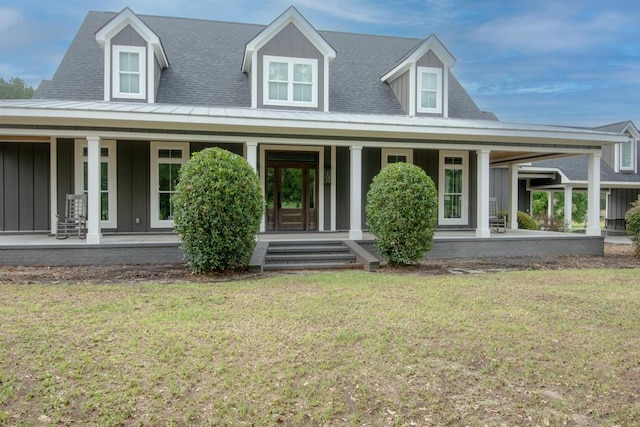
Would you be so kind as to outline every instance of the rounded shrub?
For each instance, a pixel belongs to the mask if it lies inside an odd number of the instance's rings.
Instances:
[[[423,170],[415,165],[404,163],[396,163],[383,168],[378,175],[374,178],[367,196],[366,207],[369,229],[375,237],[375,243],[382,256],[392,265],[414,263],[418,261],[432,248],[434,231],[437,218],[437,191],[431,178],[427,176]]]
[[[517,211],[518,229],[533,230],[538,230],[539,228],[537,223],[534,218],[522,211]]]
[[[218,148],[208,148],[195,154],[180,170],[178,184],[171,200],[173,211],[174,229],[180,236],[182,248],[187,258],[190,268],[196,273],[246,268],[255,246],[258,231],[264,208],[264,200],[258,176],[245,159],[226,150]]]
[[[635,249],[635,255],[640,257],[640,201],[632,202],[631,207],[625,214],[626,228],[628,233],[633,236],[633,240]]]

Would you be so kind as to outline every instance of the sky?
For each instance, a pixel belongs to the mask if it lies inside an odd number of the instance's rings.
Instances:
[[[424,38],[434,32],[457,59],[453,72],[482,110],[494,112],[501,121],[508,122],[591,127],[628,120],[640,127],[640,3],[635,0],[527,0],[157,0],[113,0],[108,2],[96,0],[0,0],[0,78],[20,77],[35,88],[44,79],[51,79],[88,10],[120,12],[127,5],[137,14],[268,24],[291,5],[295,6],[317,30],[324,30]]]

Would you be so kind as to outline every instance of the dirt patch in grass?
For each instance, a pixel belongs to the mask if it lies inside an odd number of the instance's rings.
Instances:
[[[206,283],[255,278],[260,275],[246,272],[231,272],[194,275],[184,264],[159,264],[157,265],[119,265],[52,267],[0,267],[0,284],[57,284],[70,283],[93,284],[144,283],[176,283],[185,282]],[[417,265],[399,268],[390,267],[383,264],[380,273],[428,275],[442,275],[527,270],[548,270],[602,268],[640,268],[640,258],[634,257],[632,245],[605,244],[605,256],[543,255],[530,257],[519,257],[448,259],[426,260]],[[270,273],[264,275],[281,274]]]

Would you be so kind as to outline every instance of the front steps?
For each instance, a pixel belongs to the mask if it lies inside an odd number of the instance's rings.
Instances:
[[[259,241],[250,262],[250,270],[256,272],[269,271],[323,269],[363,269],[369,271],[376,271],[380,262],[357,243],[349,240],[323,241]]]

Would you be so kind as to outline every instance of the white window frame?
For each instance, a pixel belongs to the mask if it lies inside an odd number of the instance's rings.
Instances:
[[[113,96],[114,98],[135,99],[146,99],[147,75],[146,68],[146,48],[141,46],[131,46],[115,45],[112,50],[113,54],[112,80]],[[139,60],[139,84],[140,92],[136,94],[137,93],[120,92],[120,53],[137,53]]]
[[[381,154],[381,169],[388,165],[388,156],[405,156],[407,160],[406,159],[406,163],[413,164],[413,149],[387,149],[383,148]]]
[[[442,113],[443,95],[443,71],[441,68],[429,67],[417,67],[417,91],[416,104],[417,112],[422,113]],[[422,84],[423,80],[421,76],[425,73],[436,74],[436,108],[428,108],[422,107]]]
[[[108,200],[109,220],[101,220],[100,223],[101,228],[113,229],[117,229],[117,166],[116,162],[117,156],[116,149],[117,145],[115,140],[100,140],[100,148],[108,148],[108,157],[100,156],[100,163],[106,162],[108,174]],[[84,154],[84,149],[89,147],[86,139],[76,139],[74,142],[74,181],[75,183],[74,190],[76,194],[83,194],[85,186],[83,168],[85,162],[88,162],[88,158]]]
[[[315,108],[318,106],[318,60],[310,58],[297,58],[274,56],[264,55],[263,60],[263,104],[277,106],[289,106]],[[271,62],[286,63],[288,66],[288,79],[287,100],[273,100],[269,99],[269,65]],[[293,101],[293,68],[294,64],[312,65],[311,102],[297,101]]]
[[[635,140],[630,138],[628,142],[618,144],[619,156],[618,154],[619,164],[619,170],[624,171],[635,171],[635,159],[636,155],[635,150]],[[630,165],[624,165],[623,160],[623,146],[628,143],[630,147]]]
[[[438,209],[439,225],[468,225],[469,201],[469,153],[465,151],[440,151],[439,158],[439,183],[438,187],[439,198]],[[445,169],[455,169],[462,170],[462,187],[461,210],[461,218],[444,218],[445,177]],[[462,165],[446,165],[444,159],[448,157],[457,157],[462,159]]]
[[[160,142],[152,141],[150,145],[150,198],[151,228],[174,228],[173,220],[159,220],[160,211],[159,206],[159,169],[160,160],[164,163],[179,164],[184,165],[189,158],[189,142]],[[159,158],[159,151],[164,149],[177,150],[182,150],[182,156],[180,159],[170,158]]]

